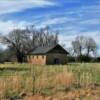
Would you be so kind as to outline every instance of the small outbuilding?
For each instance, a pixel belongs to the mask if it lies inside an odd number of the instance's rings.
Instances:
[[[27,56],[27,59],[28,63],[37,64],[42,65],[46,65],[61,64],[66,64],[67,62],[67,55],[69,54],[61,45],[57,44],[58,45],[51,46],[39,47],[37,48]]]

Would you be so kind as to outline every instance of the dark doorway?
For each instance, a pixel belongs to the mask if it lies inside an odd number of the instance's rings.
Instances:
[[[60,64],[60,60],[57,58],[54,59],[54,64]]]

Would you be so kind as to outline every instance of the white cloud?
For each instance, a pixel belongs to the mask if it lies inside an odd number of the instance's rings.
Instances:
[[[80,24],[84,24],[91,25],[96,25],[100,24],[100,19],[87,19],[89,20],[84,20],[80,22]]]
[[[63,44],[67,47],[65,48],[69,48],[73,46],[71,44],[74,39],[75,39],[76,35],[77,34],[71,35],[69,35],[65,34],[67,35],[60,34],[59,37],[59,43],[62,44]]]
[[[99,36],[100,32],[100,31],[89,31],[81,33],[83,35],[88,37],[92,37],[96,42],[99,47],[100,45],[100,34]]]
[[[45,20],[38,25],[38,27],[43,27],[48,25],[61,24],[65,22],[66,18],[65,17],[63,18],[50,18]]]
[[[66,23],[71,20],[71,21],[76,20],[74,18],[60,17],[51,18],[53,17],[49,18],[48,18],[44,20],[43,20],[39,23],[37,23],[38,28],[48,26],[55,25],[59,25],[57,24],[61,25],[65,23]]]
[[[6,34],[12,30],[18,28],[23,28],[21,29],[25,28],[26,25],[28,25],[32,24],[24,21],[18,22],[15,23],[15,22],[8,20],[10,21],[0,21],[0,33],[5,34]]]
[[[0,0],[0,14],[2,14],[14,12],[21,11],[29,8],[38,7],[50,6],[54,6],[56,4],[53,2],[51,2],[47,0],[19,0],[21,1],[17,0]]]

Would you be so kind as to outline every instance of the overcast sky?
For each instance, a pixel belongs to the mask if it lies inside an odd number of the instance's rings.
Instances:
[[[71,46],[71,41],[74,40],[75,37],[80,35],[89,36],[94,38],[98,45],[98,48],[100,48],[100,0],[0,0],[0,33],[6,34],[10,31],[15,28],[22,28],[28,25],[32,25],[33,24],[38,27],[45,27],[43,26],[48,25],[50,26],[52,30],[58,30],[60,34],[59,35],[60,43],[66,44],[66,46],[67,48]],[[99,50],[100,52],[100,49]]]

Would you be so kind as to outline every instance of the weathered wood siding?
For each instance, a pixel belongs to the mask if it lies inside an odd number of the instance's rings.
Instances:
[[[67,55],[65,54],[53,53],[49,54],[47,54],[47,57],[46,64],[54,64],[54,62],[55,58],[59,59],[59,64],[67,64]]]

